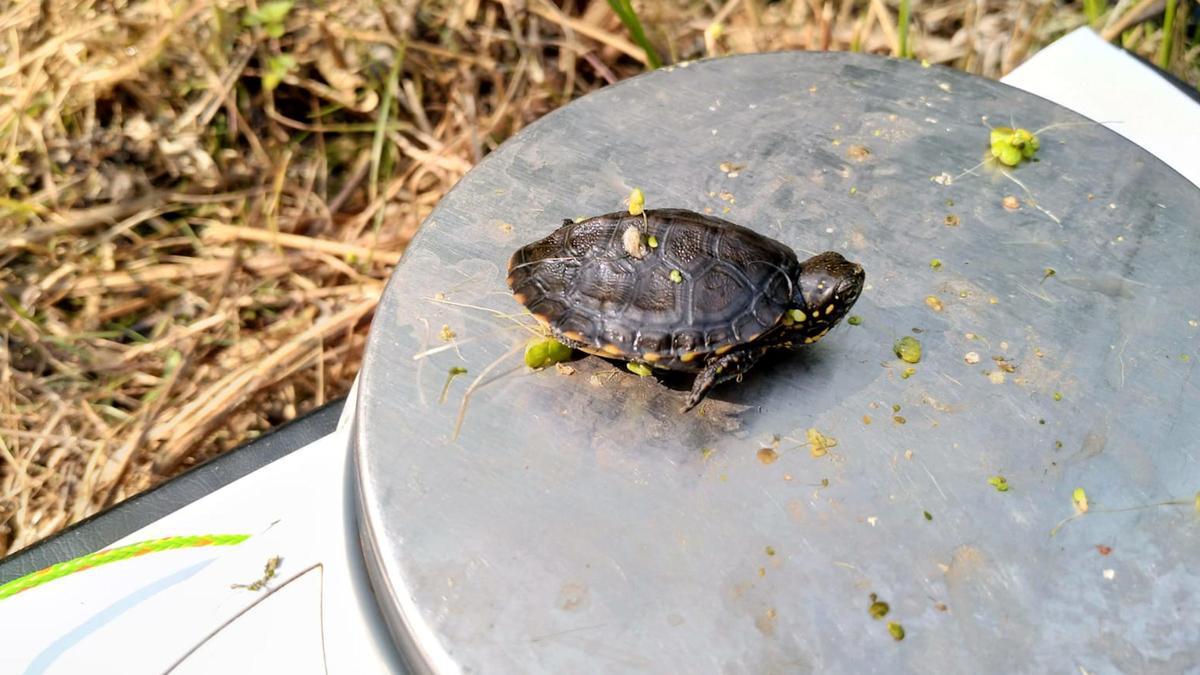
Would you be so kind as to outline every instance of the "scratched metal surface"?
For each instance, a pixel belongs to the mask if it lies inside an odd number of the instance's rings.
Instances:
[[[809,53],[737,57],[662,70],[600,91],[544,118],[493,153],[440,203],[398,267],[377,313],[362,376],[356,442],[364,540],[378,595],[415,670],[482,672],[1182,672],[1200,661],[1200,540],[1192,500],[1199,488],[1200,236],[1200,192],[1133,144],[1043,100],[960,72],[865,56]],[[869,285],[855,309],[863,325],[842,325],[813,348],[760,365],[741,385],[719,387],[700,411],[679,416],[687,382],[660,383],[592,357],[574,362],[574,375],[521,369],[522,332],[503,317],[433,299],[515,314],[503,271],[512,249],[552,231],[562,218],[614,211],[634,185],[644,188],[649,206],[705,209],[774,236],[804,254],[833,248],[866,266]],[[1039,160],[1010,172],[1031,192],[978,163],[987,147],[984,117],[1033,129],[1067,123],[1043,133]],[[891,350],[893,340],[918,330],[925,356],[907,380]],[[492,381],[471,397],[460,437],[451,439],[460,402],[471,379],[485,372]],[[810,427],[838,440],[829,455],[815,459],[803,440]],[[1072,513],[1074,488],[1086,489],[1091,512],[1050,532]],[[438,345],[443,324],[457,333],[458,346],[420,359],[413,356]],[[871,592],[891,605],[883,622],[868,615]],[[452,365],[470,369],[451,383],[446,403],[437,400]],[[886,630],[890,619],[907,631],[900,644]],[[987,482],[1004,475],[1012,488],[1002,494]],[[778,436],[777,460],[759,455]],[[1005,209],[1007,195],[1020,197],[1020,209]],[[721,163],[745,165],[730,178]]]

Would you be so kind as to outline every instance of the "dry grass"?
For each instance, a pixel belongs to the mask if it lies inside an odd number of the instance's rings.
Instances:
[[[480,158],[533,119],[589,91],[642,71],[646,58],[605,2],[470,0],[464,2],[332,0],[320,6],[244,0],[12,0],[0,13],[0,294],[0,554],[22,547],[346,391],[358,367],[368,322],[384,281],[406,243],[441,196]],[[649,39],[667,62],[726,53],[790,49],[847,49],[894,54],[900,46],[892,0],[673,2],[635,4]],[[938,0],[914,5],[909,41],[913,55],[995,78],[1049,41],[1086,21],[1082,7],[1038,0]],[[1162,0],[1124,1],[1096,16],[1095,25],[1150,58],[1160,49]],[[1200,50],[1187,20],[1178,20],[1169,57],[1173,72],[1192,82],[1200,80]]]

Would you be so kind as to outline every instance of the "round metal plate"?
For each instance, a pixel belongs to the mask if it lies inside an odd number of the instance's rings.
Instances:
[[[995,82],[910,62],[844,54],[789,53],[730,58],[663,69],[589,95],[531,126],[486,159],[439,204],[392,278],[375,319],[361,382],[356,436],[363,537],[377,595],[413,668],[443,672],[1177,672],[1195,664],[1200,642],[1200,538],[1193,501],[1200,484],[1199,302],[1200,192],[1139,148],[1073,113]],[[510,252],[572,218],[617,210],[634,185],[645,189],[648,206],[703,210],[757,229],[807,254],[833,248],[865,266],[869,285],[855,309],[863,324],[839,326],[818,345],[762,363],[741,384],[720,386],[696,412],[679,414],[688,382],[641,378],[594,356],[534,374],[523,367],[520,348],[529,335],[503,280]],[[1006,171],[980,164],[988,149],[989,124],[1044,128],[1037,160]],[[891,348],[905,334],[923,342],[923,358],[908,378]],[[837,441],[822,457],[805,441],[810,428]],[[464,392],[478,376],[458,437],[453,436]],[[885,618],[871,617],[871,593],[891,607]],[[1086,491],[1088,512],[1076,517],[1075,488]],[[451,367],[469,369],[451,381],[444,403],[440,398]],[[905,639],[894,641],[888,621],[903,627]]]

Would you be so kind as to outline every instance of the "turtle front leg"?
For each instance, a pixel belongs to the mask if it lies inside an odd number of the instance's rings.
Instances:
[[[681,412],[687,412],[696,406],[707,394],[711,388],[720,383],[733,379],[739,379],[745,373],[751,369],[769,348],[762,345],[753,345],[735,349],[721,356],[711,358],[706,361],[704,369],[696,376],[687,402]]]

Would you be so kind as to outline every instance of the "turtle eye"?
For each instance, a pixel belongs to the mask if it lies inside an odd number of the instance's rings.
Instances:
[[[862,285],[859,279],[851,277],[841,279],[838,285],[836,296],[840,299],[847,302],[851,301],[856,298],[861,291]]]

